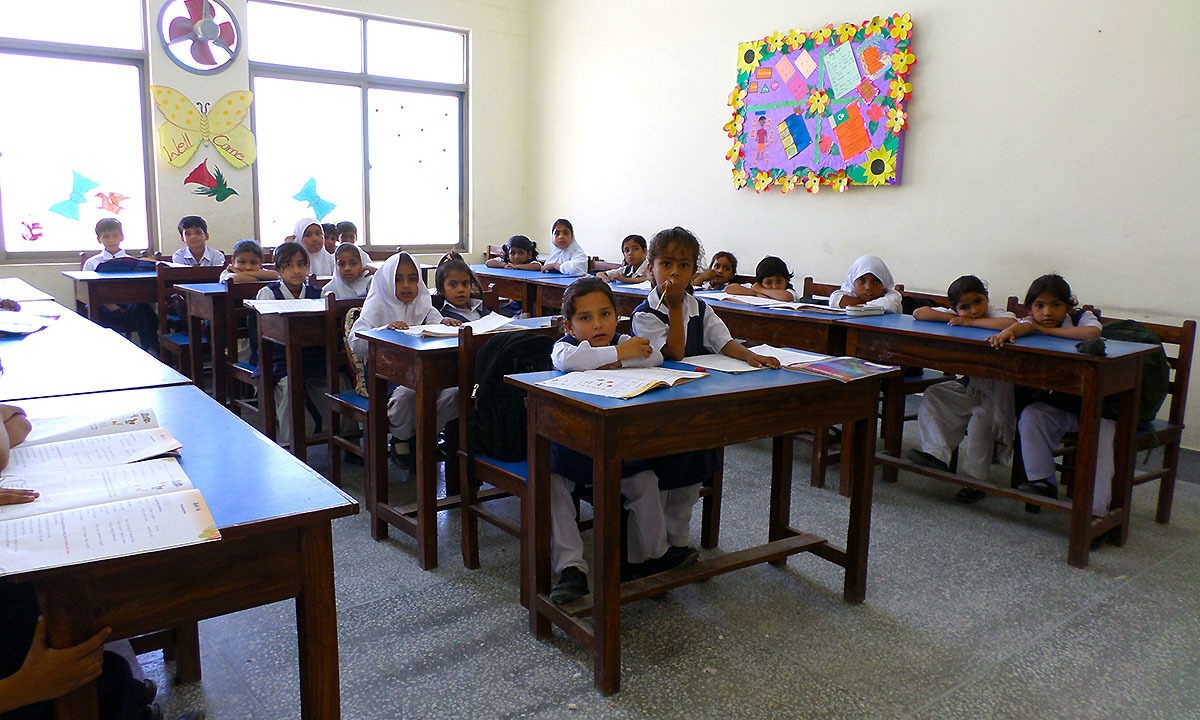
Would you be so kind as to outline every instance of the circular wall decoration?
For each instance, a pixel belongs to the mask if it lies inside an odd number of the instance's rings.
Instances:
[[[236,57],[241,45],[241,32],[234,15],[221,0],[169,0],[163,6],[159,19],[159,37],[165,52],[177,65],[190,72],[203,75],[219,73],[228,67]]]

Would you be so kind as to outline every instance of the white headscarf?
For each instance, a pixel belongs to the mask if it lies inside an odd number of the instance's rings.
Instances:
[[[322,294],[333,294],[339,299],[362,297],[371,283],[372,276],[364,275],[350,284],[343,280],[336,266],[336,259],[337,249],[334,250],[335,264],[332,280],[325,285]],[[352,245],[358,252],[364,268],[370,261],[370,257],[360,246]]]
[[[306,229],[312,225],[317,225],[320,229],[321,223],[314,218],[310,217],[300,218],[295,224],[293,233],[295,242],[300,243],[303,247],[303,236]]]
[[[442,316],[433,307],[429,292],[421,278],[417,262],[406,252],[400,252],[388,258],[375,274],[358,320],[353,325],[350,339],[351,351],[361,357],[366,357],[368,348],[366,340],[359,337],[358,333],[387,325],[395,321],[402,321],[411,326],[424,324],[428,321],[441,322]],[[418,268],[416,297],[411,303],[400,302],[395,293],[396,269],[403,259]]]
[[[851,296],[856,296],[854,281],[866,274],[872,274],[884,285],[885,293],[894,290],[894,282],[893,277],[889,269],[882,259],[874,255],[862,255],[851,265],[840,291]]]

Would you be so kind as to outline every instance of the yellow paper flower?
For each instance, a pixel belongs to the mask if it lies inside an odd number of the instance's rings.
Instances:
[[[915,55],[908,51],[897,51],[891,55],[893,70],[897,76],[901,76],[907,72],[910,66],[916,62]]]
[[[832,26],[826,26],[814,32],[810,35],[814,42],[815,46],[821,46],[832,37]]]
[[[740,86],[736,86],[728,96],[727,105],[737,110],[744,106],[744,99],[748,92]]]
[[[731,148],[727,152],[725,157],[727,161],[734,162],[741,156],[743,145],[740,141],[735,140]]]
[[[740,113],[734,113],[733,117],[725,124],[724,129],[726,132],[728,137],[734,138],[741,133],[744,121],[744,116]]]
[[[867,184],[877,186],[885,184],[895,176],[895,170],[896,158],[893,152],[885,148],[867,150],[867,162],[861,165],[867,176]]]
[[[743,169],[738,168],[733,170],[733,183],[736,188],[740,189],[746,186],[748,179],[748,173]]]
[[[780,186],[782,194],[787,194],[795,188],[796,182],[796,177],[792,175],[786,175],[786,174],[776,178],[775,183]]]
[[[769,50],[773,53],[778,53],[786,40],[786,34],[778,32],[764,38],[764,42],[766,43]]]
[[[819,192],[821,181],[821,177],[815,172],[810,170],[804,180],[804,186],[807,192],[811,194],[815,194]]]
[[[740,43],[738,47],[738,72],[753,73],[758,66],[761,60],[761,42],[757,41]]]
[[[794,52],[800,49],[807,39],[807,35],[798,28],[790,31],[787,36],[786,42],[789,52]]]
[[[883,31],[886,25],[886,21],[877,16],[868,22],[864,23],[863,27],[865,31],[865,37],[870,37]]]
[[[909,12],[902,15],[897,14],[893,15],[890,33],[893,38],[900,40],[908,39],[913,26]]]
[[[772,181],[771,175],[768,171],[758,170],[754,178],[754,188],[756,193],[760,193],[770,185]]]
[[[912,84],[898,79],[893,79],[890,83],[890,87],[889,96],[894,100],[898,102],[907,98],[912,91]]]
[[[838,42],[840,43],[844,43],[852,39],[859,29],[859,26],[849,23],[844,23],[837,28]]]
[[[888,110],[888,118],[886,123],[891,132],[898,135],[906,123],[907,113],[903,111],[901,105]]]
[[[831,188],[838,192],[844,192],[848,186],[849,178],[844,170],[839,170],[834,174],[825,179],[825,184]]]
[[[810,88],[810,95],[806,100],[808,108],[811,114],[816,115],[822,114],[825,110],[829,102],[829,97],[824,91],[817,88]]]

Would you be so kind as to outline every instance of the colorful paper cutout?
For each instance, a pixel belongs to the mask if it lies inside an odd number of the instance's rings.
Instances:
[[[755,74],[756,79],[762,80],[763,79],[770,79],[772,76],[772,68],[766,68],[760,67],[756,69]]]
[[[790,160],[811,144],[812,139],[807,127],[802,118],[792,113],[777,125],[777,130],[785,152]]]
[[[218,202],[222,202],[233,195],[238,195],[237,191],[229,186],[220,169],[214,165],[215,173],[209,171],[206,159],[190,172],[183,182],[186,184],[193,183],[202,186],[193,190],[195,194],[214,198]]]
[[[812,56],[806,50],[800,52],[796,59],[795,64],[797,70],[803,75],[805,79],[810,79],[813,73],[818,67],[817,63],[813,60]]]
[[[292,197],[295,199],[307,203],[312,210],[316,219],[321,220],[335,208],[336,204],[326,201],[319,197],[316,191],[316,183],[315,178],[309,178],[300,191]]]
[[[862,79],[858,69],[851,43],[845,42],[824,55],[824,60],[825,69],[834,97],[843,97],[852,91],[858,86]]]
[[[833,120],[836,134],[843,153],[847,161],[870,148],[871,142],[866,130],[864,121],[858,103],[853,103],[834,115]]]
[[[120,203],[130,198],[129,197],[117,192],[109,193],[96,193],[94,197],[97,197],[100,201],[99,209],[116,214],[126,208],[121,207]]]
[[[247,90],[230,92],[223,96],[204,111],[178,91],[162,86],[151,86],[151,94],[157,108],[167,121],[157,128],[160,150],[164,160],[175,167],[183,167],[193,156],[201,144],[211,144],[234,168],[245,168],[256,160],[256,147],[254,135],[244,123],[248,116],[253,94]]]
[[[788,83],[797,71],[792,62],[785,56],[781,56],[775,67],[775,70],[779,77],[784,83]]]
[[[870,103],[878,96],[879,91],[876,85],[869,79],[864,79],[857,88],[859,94],[865,102]]]
[[[87,202],[85,195],[89,191],[99,187],[99,183],[94,182],[86,178],[76,171],[73,171],[73,186],[68,199],[54,204],[48,210],[69,219],[80,220],[79,207]]]
[[[21,224],[27,229],[22,232],[22,239],[28,242],[36,242],[43,234],[40,222],[27,223],[21,220]]]

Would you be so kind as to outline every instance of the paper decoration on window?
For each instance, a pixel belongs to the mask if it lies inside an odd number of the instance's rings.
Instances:
[[[774,185],[786,193],[799,186],[814,194],[824,185],[840,192],[853,185],[898,185],[906,130],[908,126],[907,102],[913,89],[908,77],[917,60],[911,46],[913,24],[909,14],[896,14],[859,23],[830,24],[810,31],[795,29],[738,45],[737,84],[727,100],[734,113],[724,129],[734,143],[725,156],[732,164],[735,188],[752,187],[759,193]],[[766,118],[765,127],[772,130],[764,139],[759,118]]]
[[[336,204],[326,201],[319,197],[316,191],[316,182],[314,178],[309,178],[300,191],[292,197],[295,199],[307,203],[312,210],[314,215],[317,220],[321,220],[335,208]]]
[[[203,110],[178,91],[162,86],[150,86],[151,94],[157,108],[166,120],[158,129],[160,151],[164,159],[174,167],[184,167],[202,144],[212,144],[223,157],[235,168],[245,168],[256,160],[256,147],[254,135],[244,123],[248,116],[253,94],[247,90],[229,92],[211,105],[206,104]]]
[[[93,182],[76,171],[73,171],[73,185],[68,199],[54,204],[48,210],[66,218],[78,221],[80,219],[79,206],[87,202],[85,193],[99,187],[99,183]]]
[[[115,215],[124,209],[120,204],[122,201],[129,199],[129,197],[117,192],[105,193],[96,193],[94,197],[100,199],[100,205],[96,206],[104,211],[113,213]]]
[[[193,190],[195,194],[214,198],[218,202],[222,202],[233,195],[238,195],[237,191],[228,186],[227,182],[220,169],[214,165],[215,174],[210,171],[205,160],[190,172],[184,180],[184,184],[197,184],[202,186]]]
[[[28,242],[36,242],[43,234],[40,222],[27,223],[21,220],[21,224],[26,228],[22,233],[22,239]]]

